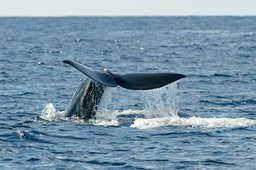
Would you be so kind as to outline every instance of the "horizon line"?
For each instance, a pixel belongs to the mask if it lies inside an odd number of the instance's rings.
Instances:
[[[225,14],[226,15],[221,14],[215,15],[212,14],[208,15],[190,14],[192,15],[187,14],[189,15],[0,15],[0,18],[9,17],[18,17],[38,17],[54,17],[58,18],[59,17],[255,17],[256,15],[246,15],[248,14],[243,15]]]

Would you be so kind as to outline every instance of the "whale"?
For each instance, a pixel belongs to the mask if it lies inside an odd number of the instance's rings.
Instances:
[[[101,71],[98,71],[90,68],[77,62],[69,60],[64,60],[63,63],[68,64],[72,66],[88,77],[78,86],[78,87],[68,105],[65,111],[65,117],[72,117],[74,116],[87,122],[92,119],[95,119],[98,107],[100,103],[102,97],[107,87],[115,87],[120,86],[120,87],[132,90],[149,90],[163,87],[180,79],[186,77],[185,75],[177,73],[167,73],[169,72],[161,73],[138,73],[120,74],[112,73],[106,68]]]

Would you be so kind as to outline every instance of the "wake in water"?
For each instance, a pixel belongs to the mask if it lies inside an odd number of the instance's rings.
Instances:
[[[249,119],[243,118],[212,118],[190,117],[186,118],[178,116],[178,99],[176,95],[177,84],[175,83],[162,88],[140,92],[141,96],[144,106],[144,110],[129,110],[119,111],[109,108],[112,102],[112,95],[114,91],[115,93],[115,88],[108,88],[102,98],[96,115],[96,119],[89,122],[85,122],[77,117],[67,118],[64,117],[65,113],[64,111],[57,111],[52,103],[47,104],[40,117],[45,120],[51,121],[66,120],[71,120],[77,123],[91,123],[95,125],[104,126],[128,126],[134,128],[143,129],[158,128],[156,127],[171,126],[196,127],[203,128],[225,128],[244,127],[254,125],[256,124],[256,120]]]

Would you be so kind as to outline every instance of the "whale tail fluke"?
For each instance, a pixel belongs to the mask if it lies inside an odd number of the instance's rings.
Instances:
[[[148,90],[152,89],[159,88],[166,85],[174,82],[180,79],[185,77],[184,75],[175,73],[146,73],[144,74],[125,74],[123,75],[113,74],[116,81],[118,85],[124,88],[135,90]]]
[[[68,60],[64,60],[63,63],[66,63],[74,67],[81,72],[92,79],[93,80],[102,84],[106,86],[113,87],[120,86],[124,88],[135,90],[148,90],[158,88],[174,82],[182,78],[185,78],[186,76],[182,74],[174,73],[147,73],[123,74],[123,75],[111,73],[109,70],[105,69],[102,71],[97,71],[78,63],[73,61]]]

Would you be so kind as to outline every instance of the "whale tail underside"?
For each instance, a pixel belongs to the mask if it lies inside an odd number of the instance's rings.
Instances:
[[[68,60],[64,60],[63,63],[66,63],[74,67],[81,72],[92,79],[93,80],[102,84],[106,86],[113,87],[120,86],[127,89],[136,90],[148,90],[158,88],[174,82],[182,78],[185,78],[186,76],[182,74],[174,73],[147,73],[123,74],[123,75],[111,73],[109,70],[105,69],[102,71],[97,71],[83,65],[77,62],[72,61]]]

